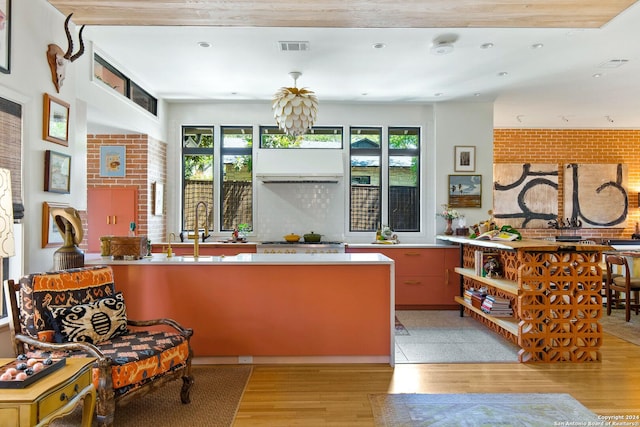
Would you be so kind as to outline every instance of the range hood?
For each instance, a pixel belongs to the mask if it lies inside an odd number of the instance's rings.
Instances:
[[[264,183],[336,183],[344,176],[342,150],[338,149],[307,149],[293,148],[291,149],[258,149],[254,163],[256,178]]]

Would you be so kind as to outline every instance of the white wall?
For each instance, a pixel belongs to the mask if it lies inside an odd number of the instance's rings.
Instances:
[[[65,48],[64,17],[44,0],[12,1],[11,55],[10,74],[0,74],[0,95],[22,105],[23,134],[22,138],[23,154],[23,199],[25,207],[23,223],[24,231],[23,251],[25,271],[38,271],[52,268],[54,249],[41,249],[42,201],[67,203],[82,210],[86,205],[86,185],[85,136],[81,133],[85,123],[78,123],[78,118],[84,120],[82,112],[78,108],[75,97],[75,71],[73,66],[67,68],[67,77],[59,93],[55,91],[45,53],[49,43],[55,43]],[[45,92],[70,104],[69,147],[42,140],[43,96]],[[44,157],[45,149],[71,155],[71,194],[60,194],[44,192]],[[12,272],[12,276],[17,276],[23,272]]]
[[[387,126],[420,126],[423,130],[422,200],[423,204],[421,232],[399,236],[403,242],[435,242],[435,235],[442,232],[444,224],[437,221],[435,213],[440,204],[447,202],[448,175],[454,173],[454,145],[476,145],[477,167],[475,174],[486,176],[482,206],[491,206],[491,190],[492,103],[447,103],[434,106],[419,104],[371,104],[325,103],[320,102],[317,126],[343,126],[347,138],[349,126],[382,126],[385,131]],[[325,240],[346,240],[352,242],[370,242],[373,236],[368,233],[349,233],[348,228],[348,187],[343,180],[337,184],[265,184],[255,181],[256,217],[253,222],[257,240],[277,240],[289,232],[302,233],[313,231],[324,235]],[[180,134],[182,125],[214,125],[219,133],[219,126],[254,124],[254,146],[258,146],[258,125],[274,125],[269,102],[219,103],[169,103],[167,113],[169,123],[168,134],[168,159],[180,159]],[[181,187],[179,161],[170,162],[168,170],[167,206],[176,207],[168,212],[168,231],[180,232]],[[462,209],[471,224],[485,217],[487,209]],[[348,155],[344,154],[346,171],[348,167]]]
[[[467,226],[489,218],[488,210],[492,209],[493,202],[492,193],[493,169],[493,103],[463,103],[449,102],[436,104],[434,108],[436,119],[435,135],[436,145],[434,174],[436,178],[436,195],[434,205],[427,210],[433,213],[434,218],[436,211],[440,210],[441,205],[448,202],[448,174],[473,174],[482,176],[482,208],[459,209],[465,216]],[[454,172],[454,149],[455,145],[476,146],[476,172]],[[438,218],[435,224],[435,233],[441,235],[446,225],[444,219]]]

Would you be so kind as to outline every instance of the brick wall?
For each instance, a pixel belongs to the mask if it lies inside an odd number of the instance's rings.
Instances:
[[[494,129],[494,163],[558,163],[559,168],[569,163],[597,163],[601,164],[622,163],[628,165],[628,183],[629,213],[626,229],[582,229],[578,231],[579,235],[588,238],[629,238],[635,231],[636,224],[640,219],[640,208],[638,208],[638,193],[640,189],[640,130],[529,129]],[[544,237],[557,235],[559,230],[527,229],[521,231],[528,237]],[[559,179],[559,213],[563,218],[563,181],[561,173]]]
[[[166,227],[166,215],[153,215],[152,183],[159,182],[166,185],[166,144],[142,134],[98,134],[96,135],[87,135],[87,188],[110,187],[135,187],[138,191],[138,203],[137,208],[138,216],[136,220],[138,235],[146,235],[152,242],[165,241]],[[126,154],[126,168],[125,177],[100,177],[100,149],[101,145],[118,145],[125,146]]]

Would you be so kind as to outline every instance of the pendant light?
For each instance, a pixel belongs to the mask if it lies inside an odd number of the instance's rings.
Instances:
[[[279,128],[289,135],[296,137],[305,134],[313,125],[316,119],[318,105],[318,101],[313,91],[303,88],[298,89],[296,84],[298,78],[303,74],[300,72],[290,72],[289,74],[294,80],[294,87],[283,87],[278,90],[274,96],[272,106],[275,118]]]

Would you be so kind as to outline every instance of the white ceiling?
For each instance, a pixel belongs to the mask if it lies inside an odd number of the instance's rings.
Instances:
[[[515,28],[511,29],[455,28],[286,28],[178,26],[86,26],[84,40],[93,40],[95,47],[153,95],[169,100],[269,100],[280,86],[293,86],[289,71],[302,71],[297,87],[309,87],[319,98],[321,115],[323,102],[431,103],[452,101],[475,102],[495,101],[495,127],[610,128],[640,128],[640,2],[636,3],[599,29]],[[430,54],[432,40],[449,34],[456,37],[453,51],[445,55]],[[278,41],[308,41],[311,49],[306,52],[280,52]],[[616,69],[605,66],[610,60],[629,61]],[[204,49],[197,44],[203,40],[212,46]],[[481,49],[483,43],[493,43],[493,48]],[[377,43],[385,44],[383,49],[372,48]],[[536,43],[544,44],[540,49],[531,48]]]

